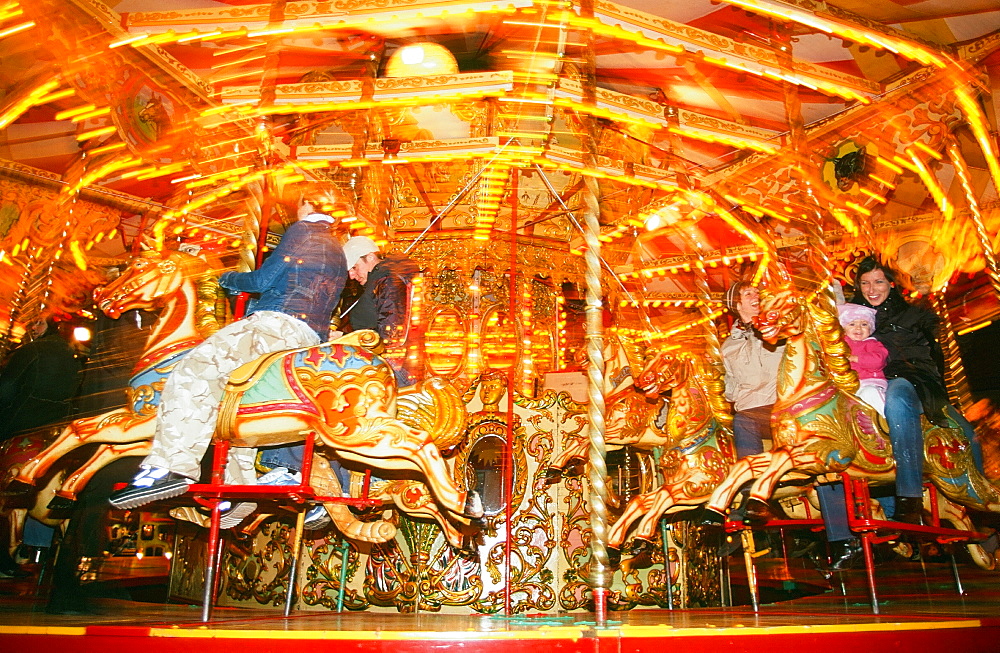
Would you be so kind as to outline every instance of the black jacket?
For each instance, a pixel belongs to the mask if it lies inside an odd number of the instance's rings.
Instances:
[[[0,442],[13,437],[15,433],[37,428],[63,420],[70,415],[72,405],[71,401],[78,389],[82,364],[69,343],[53,330],[43,336],[21,346],[14,351],[0,374]]]
[[[360,297],[349,315],[350,322],[352,329],[369,329],[377,331],[388,347],[398,346],[405,340],[409,317],[409,282],[419,271],[417,264],[402,254],[390,254],[373,268],[369,274]]]
[[[853,302],[876,309],[876,329],[873,335],[887,348],[889,355],[884,371],[887,378],[905,378],[913,384],[922,403],[925,416],[936,425],[947,425],[943,411],[948,402],[944,381],[944,356],[938,341],[939,321],[933,311],[908,303],[894,286],[887,299],[878,306],[874,308],[861,293],[856,293]]]

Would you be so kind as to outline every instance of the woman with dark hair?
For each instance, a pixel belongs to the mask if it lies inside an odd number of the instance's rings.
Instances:
[[[920,418],[921,413],[933,424],[944,427],[950,426],[947,418],[951,416],[963,429],[969,438],[977,466],[982,470],[982,459],[972,427],[948,402],[944,381],[944,357],[938,341],[938,318],[932,311],[908,303],[899,291],[893,271],[871,256],[860,262],[856,274],[854,303],[874,308],[876,312],[876,329],[873,335],[887,348],[889,355],[884,371],[887,380],[885,413],[896,464],[896,495],[894,520],[916,524],[921,524],[923,484],[923,431]]]

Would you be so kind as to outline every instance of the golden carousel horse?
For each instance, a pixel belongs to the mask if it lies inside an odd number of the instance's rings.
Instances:
[[[843,472],[878,483],[893,483],[895,466],[888,434],[881,428],[876,411],[853,395],[858,379],[847,363],[847,352],[835,311],[819,302],[809,302],[792,290],[782,290],[764,298],[756,325],[767,342],[785,341],[785,353],[779,370],[777,399],[772,414],[773,446],[770,451],[745,457],[735,463],[725,481],[713,493],[705,509],[710,521],[719,522],[740,486],[753,480],[746,512],[766,512],[766,503],[781,481],[798,476],[812,477]],[[970,445],[962,429],[953,421],[948,429],[924,421],[925,477],[937,487],[943,516],[959,529],[974,530],[966,509],[1000,512],[1000,490],[981,474],[973,462]],[[970,545],[970,551],[979,566],[992,567],[993,559],[976,545]]]
[[[638,391],[635,386],[636,371],[644,368],[645,345],[615,333],[605,339],[605,363],[604,384],[605,410],[605,443],[612,450],[629,445],[647,451],[670,442],[661,417],[666,408],[666,402],[655,393],[649,394]],[[578,475],[588,459],[589,440],[585,432],[573,434],[564,444],[562,449],[549,464],[546,481],[555,484],[563,474]]]
[[[649,357],[643,372],[636,378],[636,386],[649,396],[657,396],[669,390],[670,394],[666,431],[669,441],[663,448],[657,465],[663,480],[658,488],[634,497],[610,530],[608,541],[610,547],[620,550],[634,521],[639,520],[632,537],[649,541],[654,538],[659,520],[664,515],[702,505],[716,487],[724,481],[735,459],[733,439],[730,427],[732,419],[723,397],[723,384],[720,374],[700,355],[661,352]]]
[[[260,446],[301,441],[308,430],[316,431],[319,443],[344,459],[379,469],[418,471],[432,488],[414,480],[382,489],[376,498],[401,501],[394,505],[415,515],[468,524],[465,505],[469,495],[442,459],[434,437],[445,438],[449,448],[464,431],[465,407],[458,392],[443,380],[430,380],[398,394],[391,368],[377,355],[378,337],[374,332],[356,332],[330,343],[311,348],[275,353],[242,367],[232,375],[220,415],[217,436],[234,446]],[[164,379],[177,359],[205,338],[197,328],[199,292],[214,299],[214,291],[197,290],[209,274],[215,290],[218,284],[205,261],[180,251],[144,252],[120,277],[96,294],[99,307],[112,318],[132,309],[163,308],[127,393],[130,401],[128,407],[71,423],[49,447],[23,465],[15,479],[30,485],[43,476],[58,459],[86,443],[101,445],[91,459],[58,494],[70,500],[98,467],[121,455],[147,455],[154,432],[156,407]],[[395,533],[390,524],[359,525],[356,517],[340,503],[326,506],[343,532],[367,541],[384,542]],[[331,482],[318,477],[330,473],[328,465],[318,465],[311,481],[324,488]],[[452,524],[445,531],[451,543],[460,537]],[[402,405],[409,422],[397,418],[397,407]],[[429,506],[431,492],[444,509]]]

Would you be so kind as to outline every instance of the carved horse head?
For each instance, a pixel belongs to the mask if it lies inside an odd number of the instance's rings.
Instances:
[[[95,293],[95,299],[100,309],[110,317],[116,318],[128,310],[158,308],[171,299],[187,283],[193,284],[195,278],[209,271],[209,265],[200,258],[178,251],[146,251],[137,256],[118,278]]]

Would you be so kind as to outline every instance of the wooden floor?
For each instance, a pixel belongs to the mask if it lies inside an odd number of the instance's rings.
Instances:
[[[201,623],[199,606],[157,604],[113,599],[94,599],[95,615],[59,616],[44,613],[44,602],[34,598],[31,591],[13,592],[11,579],[0,579],[0,651],[20,652],[37,651],[176,653],[322,653],[329,652],[444,653],[468,650],[503,653],[518,651],[573,653],[577,651],[619,653],[646,651],[734,653],[748,651],[808,653],[886,651],[961,653],[1000,650],[1000,572],[986,572],[965,564],[960,568],[965,594],[957,594],[948,564],[901,563],[879,571],[881,614],[872,615],[862,571],[844,573],[846,596],[835,590],[812,596],[761,606],[756,614],[749,608],[674,610],[639,610],[609,614],[605,624],[595,624],[593,614],[489,616],[474,615],[296,612],[289,618],[282,617],[280,609],[217,609],[211,623]]]

